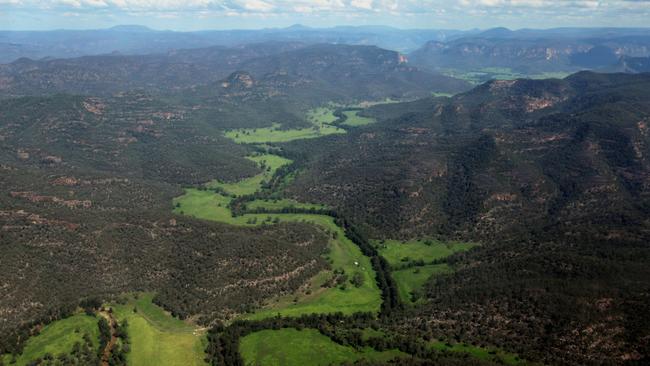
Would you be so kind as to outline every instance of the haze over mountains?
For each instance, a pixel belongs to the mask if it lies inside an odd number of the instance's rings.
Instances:
[[[650,30],[627,28],[568,28],[541,30],[402,30],[386,27],[291,28],[258,30],[187,32],[157,31],[137,26],[121,26],[103,31],[0,32],[0,313],[0,365],[186,365],[303,364],[314,359],[323,364],[394,365],[645,365],[650,358],[650,72]]]

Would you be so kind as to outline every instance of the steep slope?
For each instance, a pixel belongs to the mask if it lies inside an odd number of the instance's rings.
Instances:
[[[617,64],[607,69],[607,71],[620,72],[637,73],[650,72],[650,57],[634,57],[624,56],[619,59]]]
[[[377,98],[389,96],[409,97],[427,95],[432,92],[443,92],[454,93],[468,89],[468,83],[442,75],[425,72],[409,65],[408,60],[397,52],[384,50],[373,46],[324,45],[308,46],[301,49],[245,62],[241,68],[259,77],[267,75],[284,75],[306,79],[325,88],[365,98]]]
[[[272,296],[296,289],[328,264],[320,257],[328,243],[325,234],[313,226],[297,223],[255,228],[236,228],[172,214],[172,199],[184,193],[180,186],[203,183],[212,179],[231,181],[260,173],[258,165],[243,157],[251,151],[223,137],[221,128],[186,119],[187,110],[141,94],[130,94],[120,97],[103,99],[77,96],[27,97],[0,101],[0,250],[0,353],[19,351],[28,335],[39,329],[40,325],[70,314],[82,300],[89,298],[107,299],[124,292],[148,290],[160,293],[158,303],[183,318],[193,315],[198,322],[206,324],[244,312]]]
[[[293,143],[287,148],[296,154],[307,149],[317,157],[303,160],[303,171],[288,192],[290,196],[326,202],[364,228],[373,237],[420,237],[461,238],[485,243],[479,249],[455,256],[448,262],[457,272],[430,280],[423,305],[407,312],[393,324],[396,331],[429,339],[453,338],[479,344],[491,344],[515,351],[523,358],[554,364],[644,363],[648,353],[648,328],[645,314],[650,288],[648,267],[650,231],[650,138],[648,130],[650,74],[598,74],[583,72],[562,80],[493,81],[450,99],[438,99],[372,107],[367,113],[384,121],[326,140],[322,145]]]

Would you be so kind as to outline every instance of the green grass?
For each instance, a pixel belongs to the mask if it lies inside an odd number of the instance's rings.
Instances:
[[[250,178],[247,178],[235,183],[224,183],[216,181],[210,182],[206,186],[210,188],[218,188],[232,195],[246,195],[254,193],[260,188],[263,181],[268,181],[273,175],[277,169],[284,165],[290,164],[293,161],[276,155],[268,154],[247,157],[247,158],[259,164],[263,172]]]
[[[308,120],[315,125],[330,124],[338,119],[334,114],[334,109],[327,107],[319,107],[308,111],[307,116]]]
[[[287,142],[300,139],[310,139],[335,134],[344,134],[345,130],[327,124],[315,125],[311,127],[296,129],[281,129],[281,124],[273,124],[272,127],[252,129],[240,129],[227,131],[225,134],[226,137],[231,139],[238,143],[258,144],[263,143],[276,143]]]
[[[186,215],[202,219],[229,223],[233,220],[231,212],[228,206],[232,198],[228,197],[209,191],[194,189],[185,189],[185,194],[173,200],[174,208],[174,213]]]
[[[308,222],[323,228],[332,236],[327,257],[333,270],[342,271],[350,278],[358,272],[363,279],[362,285],[357,287],[348,282],[344,288],[340,286],[323,288],[323,284],[334,275],[332,271],[323,271],[309,281],[308,288],[304,293],[294,294],[277,297],[263,308],[253,314],[246,314],[246,318],[259,319],[274,316],[278,314],[285,316],[297,316],[305,314],[342,312],[348,315],[358,311],[378,312],[381,304],[380,291],[375,281],[375,273],[371,266],[369,258],[363,255],[358,247],[346,237],[343,229],[336,225],[332,217],[324,215],[300,214],[249,214],[233,217],[228,205],[233,198],[210,190],[186,189],[184,195],[173,199],[174,213],[240,226],[250,226],[268,224],[275,222]],[[252,193],[258,190],[261,183],[265,178],[259,178],[260,175],[271,174],[279,167],[291,161],[272,155],[264,155],[252,158],[259,162],[264,161],[270,167],[269,171],[254,177],[230,184],[217,183],[219,188],[231,194],[241,194]],[[283,204],[296,207],[306,207],[325,208],[321,205],[302,203],[286,199],[274,201],[264,201],[260,200],[250,203],[250,208],[261,207],[273,209],[281,209]]]
[[[450,344],[443,342],[438,341],[431,343],[431,347],[439,351],[446,351],[466,353],[478,359],[485,360],[499,360],[508,365],[525,365],[527,364],[525,360],[521,360],[516,354],[506,352],[502,350],[495,348],[482,347],[459,343]]]
[[[422,239],[411,241],[403,242],[395,240],[387,240],[383,242],[375,242],[380,254],[393,266],[398,266],[416,260],[421,260],[426,263],[449,256],[454,253],[461,251],[466,251],[477,245],[472,243],[452,242],[443,242],[435,240]]]
[[[207,341],[204,332],[191,325],[173,317],[151,302],[153,295],[146,293],[141,295],[136,299],[130,296],[126,304],[110,304],[118,321],[128,320],[128,331],[131,344],[131,350],[127,357],[128,364],[134,366],[155,366],[207,365],[204,361],[204,351]]]
[[[374,123],[377,121],[373,118],[370,118],[357,115],[361,111],[355,110],[347,110],[342,113],[347,117],[343,125],[355,127],[358,126],[362,126]]]
[[[322,365],[340,364],[344,362],[352,362],[362,359],[378,362],[385,362],[403,355],[400,351],[394,350],[379,352],[371,348],[365,348],[361,350],[357,350],[352,347],[340,345],[313,329],[298,330],[291,328],[277,330],[264,330],[250,334],[242,338],[240,342],[240,351],[245,365],[283,366]]]
[[[299,316],[304,314],[341,312],[345,314],[350,314],[361,311],[368,312],[378,312],[381,304],[380,291],[376,284],[374,271],[371,266],[369,258],[363,255],[358,246],[345,237],[343,229],[336,225],[332,217],[321,215],[288,214],[270,215],[284,221],[307,221],[324,228],[332,233],[336,233],[336,239],[331,239],[327,257],[330,261],[332,269],[343,270],[350,278],[356,272],[360,273],[363,279],[363,283],[359,288],[347,282],[345,290],[338,287],[323,288],[320,286],[334,274],[330,271],[324,271],[310,280],[308,288],[309,294],[303,293],[284,296],[271,301],[266,307],[246,316],[249,319],[260,319],[270,317],[279,314],[283,316]],[[245,217],[257,216],[259,221],[269,215],[245,215]]]
[[[78,314],[67,318],[53,322],[44,327],[39,334],[27,340],[23,353],[17,357],[15,365],[19,366],[28,364],[29,362],[41,357],[48,353],[54,356],[61,354],[67,354],[71,352],[75,343],[78,342],[84,345],[83,335],[88,334],[92,340],[95,347],[98,347],[99,341],[99,337],[98,318],[82,314]],[[10,355],[5,355],[3,360],[6,365],[9,365],[12,358]]]
[[[394,271],[392,272],[393,277],[397,284],[400,297],[405,304],[412,304],[418,301],[412,301],[412,293],[419,292],[430,278],[435,275],[451,272],[451,268],[446,264],[437,264],[435,265],[428,265],[415,267]]]
[[[330,239],[329,252],[327,256],[330,261],[332,269],[343,270],[350,277],[357,272],[361,273],[363,280],[363,285],[358,288],[348,283],[345,289],[338,287],[324,288],[320,286],[333,275],[331,271],[324,271],[310,280],[309,287],[309,294],[305,293],[288,295],[276,298],[263,308],[252,314],[244,316],[249,319],[260,319],[274,316],[278,314],[285,316],[299,316],[305,314],[342,312],[348,315],[358,311],[373,312],[378,312],[381,304],[380,291],[375,281],[375,273],[371,266],[369,258],[363,255],[358,247],[345,236],[343,229],[336,225],[333,218],[325,215],[295,214],[248,214],[236,217],[232,217],[226,203],[229,199],[213,192],[190,189],[177,201],[182,203],[180,208],[175,208],[176,213],[184,209],[184,214],[203,219],[217,221],[233,225],[246,226],[260,225],[264,223],[271,223],[268,219],[277,219],[281,222],[307,222],[321,227],[336,235],[336,239]],[[217,207],[214,203],[221,203],[222,207]]]

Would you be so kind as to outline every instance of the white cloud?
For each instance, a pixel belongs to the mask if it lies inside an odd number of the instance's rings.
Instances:
[[[350,4],[352,6],[356,8],[368,10],[372,10],[373,8],[373,1],[371,0],[352,0]]]
[[[400,24],[409,24],[399,18],[416,17],[421,24],[451,24],[458,28],[469,28],[468,19],[474,19],[473,24],[479,24],[536,26],[540,24],[586,25],[580,18],[601,19],[601,24],[630,25],[627,17],[639,18],[650,11],[650,0],[445,0],[0,0],[0,11],[5,14],[19,11],[36,13],[41,10],[62,16],[66,12],[113,15],[120,14],[159,14],[158,17],[165,13],[187,19],[227,17],[283,17],[300,21],[301,17],[333,19],[332,23],[347,18],[363,18],[375,23],[391,18]]]

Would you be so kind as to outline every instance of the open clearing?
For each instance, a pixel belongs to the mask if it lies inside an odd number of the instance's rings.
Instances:
[[[426,264],[436,260],[444,258],[457,252],[469,250],[477,245],[473,243],[455,242],[445,242],[429,239],[416,240],[404,242],[395,240],[387,240],[380,242],[375,241],[376,246],[382,256],[394,267],[406,264],[413,261],[422,261]]]
[[[211,182],[206,185],[209,188],[218,188],[232,195],[245,195],[255,193],[261,186],[262,182],[270,179],[278,168],[284,165],[290,164],[291,160],[276,155],[266,154],[248,157],[248,159],[254,161],[259,164],[262,171],[262,173],[235,183],[224,183],[216,181]]]
[[[319,107],[311,110],[307,112],[307,117],[310,122],[315,125],[330,124],[334,122],[338,119],[334,114],[334,109],[329,107]]]
[[[202,219],[216,221],[233,225],[249,226],[285,222],[307,222],[319,226],[328,232],[331,236],[327,258],[331,265],[332,271],[323,271],[309,281],[307,288],[296,294],[286,295],[273,299],[263,308],[252,314],[247,314],[245,318],[258,319],[274,316],[278,314],[286,316],[299,316],[304,314],[341,312],[348,314],[361,311],[378,313],[381,303],[380,291],[375,280],[375,274],[368,257],[364,256],[359,248],[346,237],[343,229],[336,225],[333,218],[325,215],[309,214],[250,214],[234,217],[228,206],[232,199],[228,196],[208,190],[186,189],[185,194],[174,199],[174,212]],[[262,180],[258,176],[240,181],[243,187],[237,187],[237,183],[219,186],[219,188],[233,194],[239,192],[253,193],[260,188],[252,186],[252,180],[261,184]],[[270,209],[281,209],[280,204],[290,202],[293,206],[300,205],[322,208],[322,205],[304,204],[293,201],[258,201],[252,203],[254,207],[266,207]],[[257,162],[266,161],[271,170],[260,175],[271,174],[283,164],[289,164],[289,160],[274,159],[272,155],[263,155]],[[338,277],[348,277],[341,284],[322,287],[327,282],[333,283],[334,271],[338,272]],[[349,281],[356,276],[359,280],[355,286]]]
[[[238,143],[260,144],[263,143],[276,143],[287,142],[300,139],[310,139],[335,134],[344,134],[346,131],[330,124],[337,119],[332,113],[334,112],[330,108],[322,107],[311,110],[307,114],[307,120],[313,126],[297,129],[282,129],[280,123],[274,123],[271,127],[251,129],[239,129],[227,131],[224,135]]]
[[[338,344],[314,329],[298,330],[291,328],[277,330],[265,330],[253,333],[242,338],[240,345],[240,352],[246,365],[282,366],[325,365],[340,364],[344,362],[352,362],[362,359],[366,359],[370,361],[383,362],[405,355],[397,350],[379,352],[371,348],[365,348],[361,350],[357,350],[352,347]]]
[[[273,124],[273,127],[250,129],[240,129],[227,131],[224,135],[238,143],[248,143],[252,144],[269,143],[274,143],[287,142],[300,139],[307,139],[316,138],[328,135],[345,133],[345,130],[329,125],[315,126],[298,129],[281,129],[281,124]]]
[[[445,242],[429,239],[421,239],[404,242],[395,240],[373,241],[379,252],[389,263],[393,269],[392,273],[398,287],[400,297],[405,304],[414,304],[418,302],[420,291],[432,276],[451,272],[453,270],[446,264],[432,263],[455,253],[468,250],[476,246],[476,244],[460,242]]]
[[[412,293],[418,293],[429,279],[433,276],[451,272],[451,268],[446,264],[437,264],[435,265],[429,265],[413,267],[395,271],[392,272],[393,277],[397,284],[400,297],[404,303],[411,304],[418,302],[413,300]]]
[[[125,304],[110,304],[119,323],[128,320],[128,332],[131,344],[131,351],[127,356],[128,365],[137,366],[182,366],[207,365],[204,361],[204,351],[208,341],[204,333],[191,325],[173,317],[162,309],[151,302],[154,295],[148,293],[139,295],[137,299],[133,296],[129,296]]]
[[[346,116],[346,120],[341,124],[348,126],[354,127],[358,126],[362,126],[374,123],[377,121],[373,118],[358,116],[359,110],[346,110],[342,112]]]
[[[98,318],[84,314],[78,314],[67,318],[53,322],[44,327],[39,334],[29,339],[26,343],[23,353],[17,357],[15,363],[11,363],[12,356],[6,354],[3,359],[5,365],[16,365],[18,366],[27,365],[31,362],[48,354],[55,356],[62,354],[68,354],[72,351],[74,344],[78,342],[84,344],[83,338],[84,334],[88,334],[93,343],[94,347],[98,347],[99,343],[99,337]]]
[[[283,129],[281,123],[273,123],[271,127],[259,128],[236,129],[225,132],[225,136],[238,143],[251,144],[279,143],[302,139],[311,139],[336,134],[345,134],[347,131],[332,124],[339,119],[333,113],[339,105],[331,104],[330,105],[309,110],[306,114],[306,119],[312,126],[301,128]],[[342,110],[347,118],[342,124],[351,127],[367,125],[376,122],[375,119],[357,115],[361,110]],[[363,106],[367,107],[369,106],[395,102],[390,100],[379,102],[364,102]]]
[[[368,257],[364,256],[358,246],[345,237],[343,229],[336,225],[332,217],[321,215],[288,214],[270,215],[284,221],[303,221],[312,223],[326,229],[336,237],[330,240],[330,250],[327,256],[333,270],[343,271],[350,279],[357,273],[362,277],[362,284],[358,287],[347,281],[344,288],[339,286],[324,288],[320,286],[334,275],[332,271],[325,271],[314,277],[310,282],[307,290],[302,293],[284,296],[271,301],[269,305],[245,317],[251,319],[260,319],[280,314],[284,316],[296,316],[314,313],[328,313],[341,312],[345,314],[350,314],[360,311],[378,313],[381,304],[380,291],[375,280],[375,274]],[[244,215],[246,216],[258,216],[258,221],[268,215]]]

